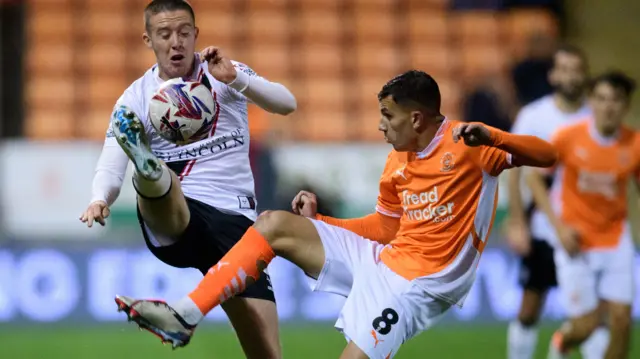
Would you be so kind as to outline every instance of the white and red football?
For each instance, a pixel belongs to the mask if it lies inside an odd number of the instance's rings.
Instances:
[[[152,97],[149,106],[149,119],[158,134],[168,141],[181,145],[192,143],[209,137],[215,120],[217,108],[211,91],[203,84],[199,82],[189,82],[179,78],[169,80],[162,84]]]

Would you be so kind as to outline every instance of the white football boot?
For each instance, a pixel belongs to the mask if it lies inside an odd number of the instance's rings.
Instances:
[[[149,180],[154,181],[158,180],[161,176],[163,172],[162,166],[160,160],[152,153],[143,123],[131,109],[125,106],[119,106],[115,111],[111,119],[110,126],[117,141],[121,147],[133,163],[139,175]]]
[[[165,302],[160,300],[137,300],[129,297],[117,295],[115,301],[118,306],[118,311],[123,311],[128,315],[128,320],[137,323],[140,329],[145,329],[160,338],[163,344],[170,343],[173,349],[180,347],[186,346],[189,342],[197,326],[188,324],[174,309]]]

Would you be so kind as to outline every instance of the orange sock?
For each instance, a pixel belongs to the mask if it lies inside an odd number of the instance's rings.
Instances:
[[[255,228],[250,227],[240,240],[217,264],[212,267],[201,281],[198,286],[189,296],[199,309],[205,315],[218,305],[244,290],[258,279],[262,272],[275,256],[274,251],[264,237]]]

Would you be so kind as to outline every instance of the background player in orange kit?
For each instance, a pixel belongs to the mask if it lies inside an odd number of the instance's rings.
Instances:
[[[621,124],[629,108],[629,102],[635,86],[633,80],[621,73],[612,72],[597,77],[593,83],[590,96],[593,117],[561,129],[551,139],[560,156],[550,197],[542,184],[541,174],[534,171],[528,176],[535,200],[548,215],[557,232],[558,240],[555,259],[558,270],[559,287],[570,319],[554,336],[549,353],[549,358],[562,358],[588,337],[600,322],[597,308],[602,301],[609,316],[610,341],[605,359],[624,358],[628,355],[628,344],[631,327],[631,307],[634,297],[634,248],[628,223],[627,198],[627,185],[632,178],[640,186],[640,133]]]
[[[550,144],[534,136],[513,135],[476,123],[463,123],[445,119],[440,112],[440,91],[434,79],[426,73],[413,70],[398,76],[387,83],[378,94],[381,116],[379,127],[388,143],[393,145],[380,181],[380,192],[376,212],[362,218],[343,220],[317,215],[315,195],[302,191],[291,204],[296,215],[281,210],[264,213],[238,243],[209,272],[194,291],[173,306],[157,300],[141,300],[132,305],[132,314],[156,333],[190,336],[198,322],[212,309],[256,281],[268,263],[277,255],[292,261],[313,279],[313,289],[348,297],[336,324],[350,342],[340,358],[391,358],[405,341],[434,325],[452,305],[461,305],[474,282],[477,265],[490,232],[497,202],[498,175],[505,169],[522,165],[548,167],[556,162],[556,153]]]

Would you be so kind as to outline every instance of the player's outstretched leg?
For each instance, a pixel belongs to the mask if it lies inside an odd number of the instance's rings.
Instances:
[[[324,249],[319,235],[313,223],[306,218],[282,211],[275,211],[262,214],[253,226],[249,228],[241,239],[217,264],[212,267],[194,291],[173,305],[158,300],[140,300],[129,304],[129,308],[122,308],[133,315],[133,320],[143,323],[143,327],[165,340],[172,342],[175,347],[183,346],[187,344],[196,326],[208,312],[217,306],[229,300],[255,282],[274,257],[278,255],[291,261],[311,276],[317,278],[324,264],[325,258]]]
[[[132,110],[124,106],[120,106],[115,112],[111,119],[111,127],[118,143],[131,160],[135,168],[133,176],[134,186],[138,195],[138,206],[146,225],[158,236],[164,238],[170,238],[178,236],[183,233],[189,222],[190,216],[188,207],[180,186],[180,182],[175,174],[159,159],[152,153],[143,123]],[[167,246],[172,243],[160,243]]]
[[[524,288],[520,311],[517,318],[509,324],[508,333],[508,359],[532,359],[537,344],[538,332],[537,326],[540,314],[543,307],[546,291]]]
[[[582,344],[596,329],[600,323],[601,318],[598,310],[593,310],[593,311],[579,317],[576,317],[564,323],[560,329],[553,335],[549,348],[548,359],[561,359],[568,358],[570,355],[572,350]]]

